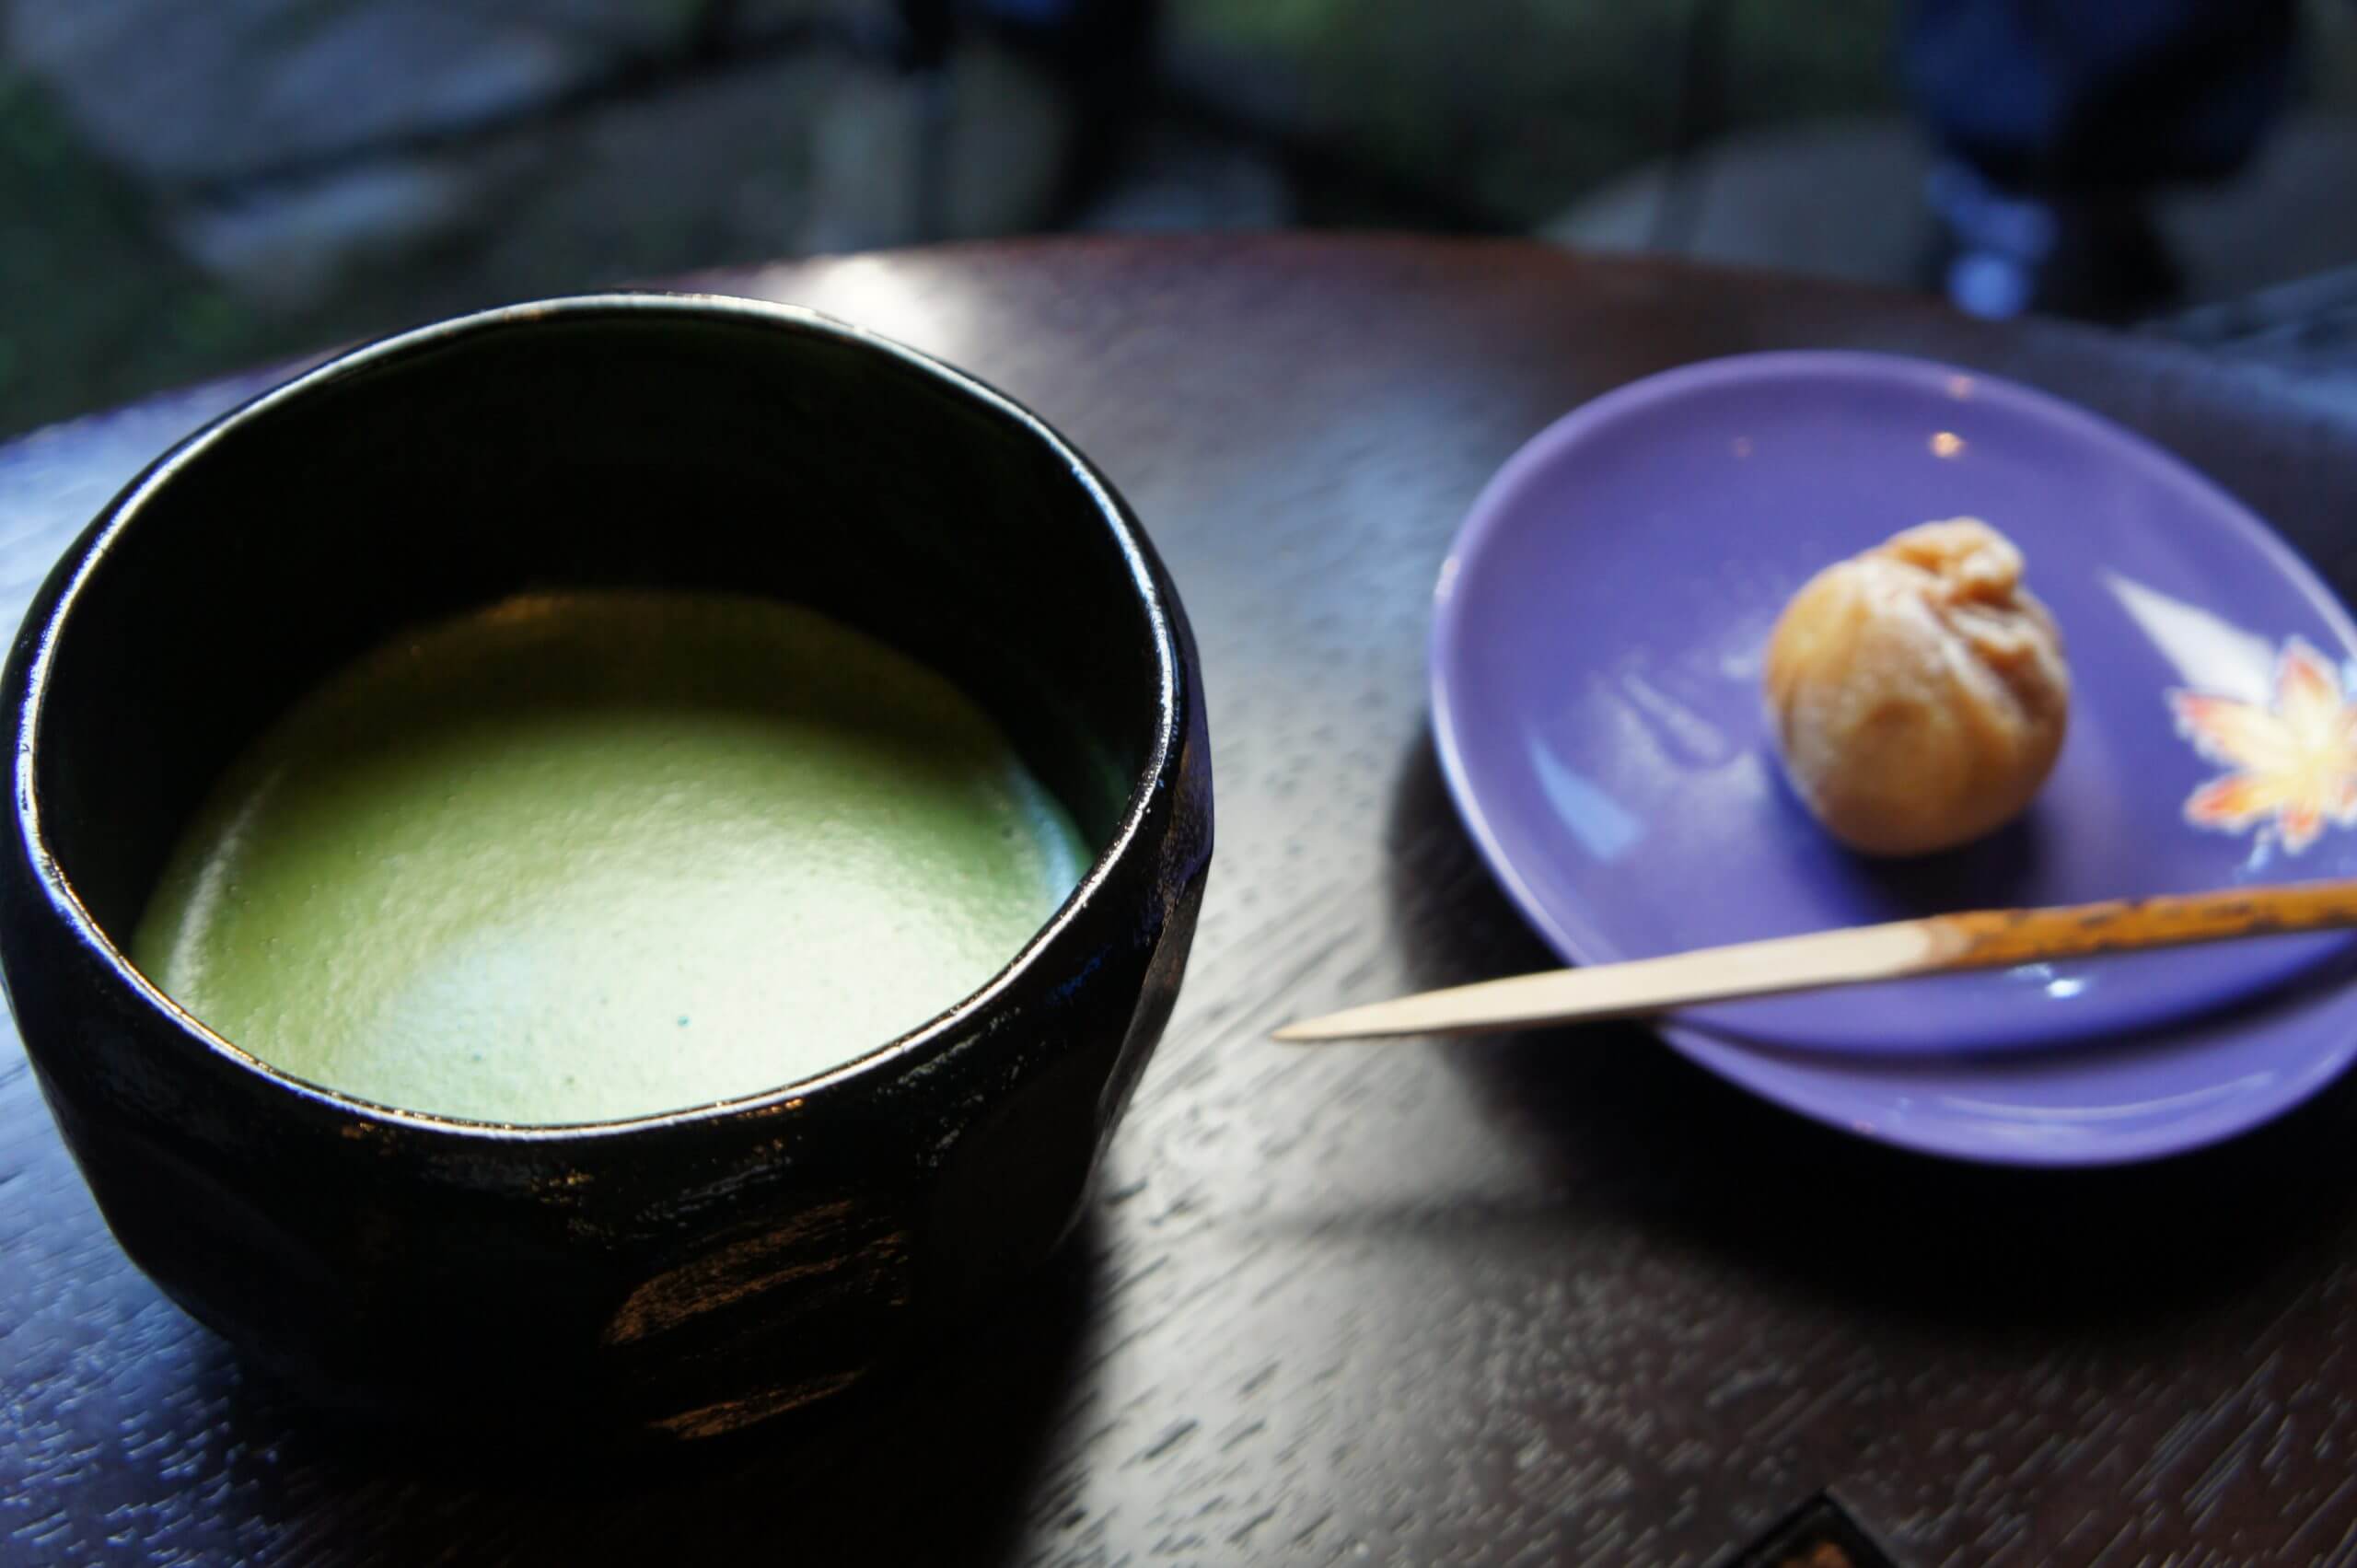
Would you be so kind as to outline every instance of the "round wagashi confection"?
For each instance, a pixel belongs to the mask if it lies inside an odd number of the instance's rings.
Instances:
[[[2069,706],[2069,677],[2059,630],[2048,609],[2022,586],[2023,555],[2003,534],[1976,518],[1961,517],[1907,528],[1881,545],[1818,572],[1786,606],[1770,638],[1763,678],[1769,718],[1789,782],[1820,823],[1842,842],[1869,854],[1910,855],[1953,847],[1984,835],[2021,813],[2048,777],[2063,742]]]

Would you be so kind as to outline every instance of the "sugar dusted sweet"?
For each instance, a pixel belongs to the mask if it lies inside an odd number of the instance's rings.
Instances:
[[[1797,794],[1829,831],[1853,849],[1878,855],[1916,855],[1966,843],[2006,823],[2025,808],[2049,774],[2062,744],[2069,706],[2069,677],[2059,630],[2049,610],[2022,585],[2024,558],[2009,540],[1980,519],[1963,517],[1907,528],[1881,545],[1818,572],[1790,601],[1771,633],[1763,672],[1768,715],[1787,775]]]

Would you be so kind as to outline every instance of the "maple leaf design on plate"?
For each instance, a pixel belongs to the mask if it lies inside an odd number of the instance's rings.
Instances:
[[[2193,826],[2231,832],[2271,829],[2284,854],[2299,854],[2319,837],[2327,826],[2357,826],[2357,705],[2347,700],[2341,671],[2306,641],[2295,637],[2286,643],[2277,657],[2271,699],[2265,707],[2234,698],[2179,690],[2166,693],[2179,732],[2203,758],[2234,770],[2197,788],[2185,803],[2184,817]]]

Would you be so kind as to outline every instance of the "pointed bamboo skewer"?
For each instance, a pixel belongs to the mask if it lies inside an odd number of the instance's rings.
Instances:
[[[2357,878],[2056,907],[1971,912],[1719,947],[1655,958],[1526,975],[1457,987],[1362,1006],[1284,1026],[1272,1038],[1293,1044],[1412,1035],[1482,1032],[1648,1016],[1689,1005],[2022,964],[2357,926]]]

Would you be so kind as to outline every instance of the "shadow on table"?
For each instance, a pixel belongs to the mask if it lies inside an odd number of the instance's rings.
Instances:
[[[2347,1132],[2357,1102],[2357,1074],[2276,1123],[2221,1146],[2154,1164],[2096,1170],[2024,1170],[1938,1160],[1853,1138],[1759,1101],[1695,1066],[1630,1025],[1470,1039],[1440,1046],[1499,1128],[1552,1167],[1573,1205],[1628,1210],[1640,1223],[1688,1233],[1760,1272],[1945,1321],[2130,1327],[2237,1296],[2260,1276],[2347,1225],[2357,1204]],[[1389,895],[1414,983],[1427,989],[1560,965],[1497,889],[1456,816],[1429,743],[1419,740],[1396,787],[1387,830]]]
[[[231,1412],[230,1486],[245,1510],[273,1521],[295,1559],[319,1550],[375,1562],[538,1563],[763,1562],[989,1562],[1011,1559],[1031,1528],[1041,1485],[1040,1470],[1057,1429],[1086,1414],[1076,1368],[1086,1357],[1100,1286],[1102,1249],[1091,1218],[1028,1289],[990,1318],[943,1337],[850,1394],[739,1436],[634,1452],[538,1451],[528,1442],[467,1440],[467,1411],[455,1411],[447,1433],[365,1430],[319,1415],[248,1375],[218,1341],[207,1377]]]

